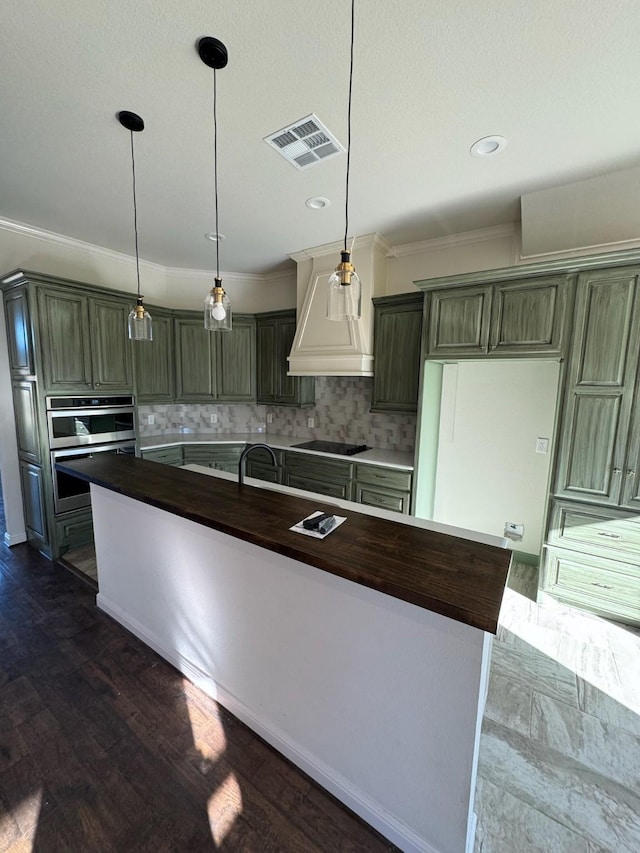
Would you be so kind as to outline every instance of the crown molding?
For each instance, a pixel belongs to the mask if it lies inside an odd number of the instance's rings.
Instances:
[[[341,240],[289,254],[289,257],[296,262],[300,262],[327,255],[340,253],[344,247],[344,241]],[[366,235],[360,236],[352,238],[353,251],[365,249],[377,249],[387,256],[392,249],[391,245],[378,233],[374,233]]]
[[[51,244],[109,258],[122,263],[135,263],[135,257],[130,255],[112,250],[74,238],[35,227],[27,224],[0,218],[0,231],[4,231],[17,234]],[[141,259],[139,265],[162,272],[167,271],[165,266]]]
[[[387,256],[396,258],[432,252],[445,249],[489,241],[502,238],[513,237],[516,233],[516,223],[505,223],[500,225],[477,229],[446,236],[413,243],[400,245],[392,247]]]
[[[215,276],[215,269],[208,270],[202,269],[165,267],[167,277],[178,277],[182,279],[196,279],[211,278]],[[221,271],[220,276],[222,280],[233,281],[243,281],[263,283],[266,277],[260,274],[247,273],[247,274],[225,271]]]
[[[556,259],[583,257],[589,254],[594,254],[601,255],[613,252],[631,251],[640,248],[640,238],[601,244],[596,244],[580,247],[533,254],[524,254],[520,251],[519,260],[520,263],[532,261],[540,261]]]

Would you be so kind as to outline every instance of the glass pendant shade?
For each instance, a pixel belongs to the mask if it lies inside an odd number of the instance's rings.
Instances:
[[[232,313],[230,301],[222,286],[221,279],[216,278],[214,286],[204,299],[204,329],[211,331],[231,331],[232,327]]]
[[[361,315],[361,282],[357,272],[350,262],[350,252],[342,252],[342,260],[329,279],[328,288],[327,319],[341,321],[347,320],[351,321],[358,320]]]
[[[130,312],[128,318],[128,333],[129,339],[136,341],[153,341],[152,324],[152,317],[144,307],[142,297],[137,299],[137,304]]]

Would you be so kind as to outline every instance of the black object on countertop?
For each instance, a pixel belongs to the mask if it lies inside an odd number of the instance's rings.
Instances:
[[[365,445],[359,445],[345,444],[337,442],[318,440],[313,440],[294,445],[293,448],[305,449],[318,452],[322,452],[350,456],[366,451],[369,448]]]

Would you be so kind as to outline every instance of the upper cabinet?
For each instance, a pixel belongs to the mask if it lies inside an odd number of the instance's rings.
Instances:
[[[256,316],[257,341],[257,402],[263,404],[299,407],[315,404],[315,378],[288,376],[288,360],[296,330],[296,310],[262,313]]]
[[[127,318],[130,308],[126,300],[119,298],[103,298],[86,295],[77,290],[52,287],[40,287],[37,292],[39,337],[45,390],[50,393],[68,392],[86,389],[100,389],[105,391],[132,390],[133,380],[130,344],[127,333]]]
[[[639,506],[637,468],[640,440],[640,424],[637,417],[633,433],[629,433],[638,362],[640,318],[637,268],[585,273],[578,278],[574,337],[567,384],[555,489],[556,496],[613,505]]]
[[[431,290],[427,285],[428,311],[427,357],[438,359],[478,358],[484,356],[498,357],[562,355],[565,342],[565,329],[568,305],[572,291],[572,277],[564,274],[558,276],[475,285],[439,287]]]
[[[154,307],[149,308],[152,318],[153,338],[151,342],[140,341],[133,343],[134,372],[137,401],[141,404],[171,402],[175,396],[173,315],[169,312],[165,312]]]
[[[223,402],[231,401],[250,402],[256,400],[255,363],[255,320],[252,316],[234,314],[231,332],[210,332],[204,329],[202,316],[193,312],[180,312],[175,319],[176,400],[187,402]]]
[[[26,286],[20,286],[6,293],[4,301],[7,330],[8,351],[11,374],[15,377],[33,375],[35,371],[28,301],[28,292]]]
[[[371,412],[417,412],[424,293],[407,293],[374,299],[374,373]]]

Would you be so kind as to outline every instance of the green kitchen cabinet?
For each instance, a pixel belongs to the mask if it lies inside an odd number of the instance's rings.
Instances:
[[[566,342],[567,311],[572,295],[573,276],[563,275],[463,286],[424,287],[428,294],[428,328],[426,352],[428,358],[448,360],[483,357],[562,356]]]
[[[244,443],[212,443],[210,444],[187,444],[183,446],[183,464],[195,464],[215,468],[237,474],[239,460],[245,445]]]
[[[49,393],[70,392],[92,389],[107,392],[133,390],[133,380],[130,344],[127,331],[127,319],[130,307],[126,300],[119,298],[104,298],[86,295],[74,289],[43,287],[38,289],[38,323],[45,390]]]
[[[176,400],[194,402],[210,402],[216,398],[215,343],[212,347],[213,334],[232,334],[225,332],[213,333],[205,330],[202,317],[195,317],[191,314],[187,316],[177,316],[174,321],[175,334]]]
[[[45,505],[45,487],[43,471],[42,467],[20,459],[19,464],[27,540],[38,549],[46,549],[48,545],[47,516]]]
[[[353,472],[353,467],[351,463],[324,456],[294,452],[287,452],[284,456],[283,484],[290,487],[348,500],[352,500],[353,488],[352,480]]]
[[[256,395],[255,386],[255,321],[251,315],[234,315],[232,331],[228,332],[210,332],[204,329],[202,316],[191,312],[176,316],[175,323],[176,380],[176,400],[188,402],[254,402]]]
[[[23,285],[6,292],[4,302],[6,321],[9,364],[12,377],[32,376],[35,372],[32,336],[27,287]]]
[[[256,402],[256,324],[254,316],[234,314],[231,332],[207,333],[213,336],[216,349],[216,397],[218,401],[233,402]]]
[[[261,448],[256,448],[246,457],[246,476],[251,478],[258,479],[273,483],[282,484],[283,480],[283,467],[284,451],[277,449],[272,449],[276,458],[276,463],[274,466],[270,455],[267,451]]]
[[[315,377],[296,377],[288,375],[288,358],[296,331],[296,311],[289,311],[269,312],[257,315],[256,319],[257,339],[257,402],[261,404],[298,407],[315,405]]]
[[[638,337],[640,330],[640,313],[638,299],[638,269],[586,272],[579,277],[576,303],[574,341],[569,367],[561,428],[561,437],[554,491],[554,496],[616,506],[625,498],[633,506],[635,488],[623,489],[624,485],[634,477],[639,436],[630,434],[630,423],[638,362]]]
[[[56,551],[58,555],[63,555],[67,551],[89,543],[93,541],[93,522],[91,508],[87,507],[69,512],[57,517],[54,524],[55,532]]]
[[[42,461],[41,456],[37,398],[35,382],[25,380],[12,382],[12,388],[18,450],[19,458],[39,465]]]
[[[149,305],[149,312],[152,317],[152,328],[153,338],[152,342],[142,341],[132,341],[136,397],[139,404],[164,403],[172,402],[175,397],[174,342],[173,317],[171,313]]]
[[[158,448],[146,449],[141,450],[141,457],[147,460],[180,467],[183,463],[183,449],[181,445]]]
[[[419,292],[377,298],[373,298],[374,310],[374,373],[371,412],[388,412],[413,413],[417,412],[418,398],[424,294]]]
[[[355,464],[354,500],[359,503],[406,514],[410,512],[412,473],[406,470],[371,465]]]

